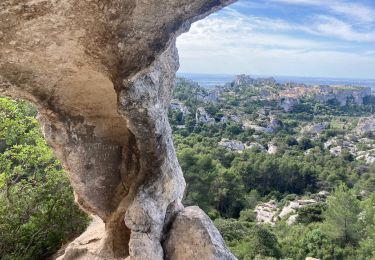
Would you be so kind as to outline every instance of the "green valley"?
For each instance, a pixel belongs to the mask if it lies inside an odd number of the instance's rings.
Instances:
[[[304,259],[309,256],[321,259],[375,259],[374,239],[375,173],[375,98],[370,88],[347,86],[309,86],[294,83],[280,84],[271,78],[255,79],[241,74],[224,86],[205,88],[187,79],[178,78],[169,115],[174,134],[174,140],[180,164],[183,170],[187,184],[184,205],[199,205],[215,222],[233,253],[240,259]]]

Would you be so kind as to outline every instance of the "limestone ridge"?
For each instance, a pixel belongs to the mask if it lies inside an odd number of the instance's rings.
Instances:
[[[185,184],[173,146],[167,112],[178,66],[178,56],[175,44],[177,35],[188,30],[190,24],[236,0],[168,0],[164,1],[150,0],[137,1],[133,0],[87,0],[83,1],[65,0],[3,0],[0,4],[0,94],[30,100],[37,106],[45,137],[69,174],[77,201],[83,209],[100,217],[105,222],[105,228],[95,228],[96,232],[90,230],[71,244],[60,258],[67,259],[159,259],[173,255],[180,258],[195,259],[187,251],[185,256],[167,252],[178,247],[180,242],[168,240],[168,246],[163,249],[162,243],[168,236],[169,228],[177,228],[173,221],[177,213],[185,212],[181,203]],[[209,219],[203,218],[197,228],[214,235],[215,239],[204,243],[191,245],[196,248],[209,246],[211,254],[204,259],[230,259],[234,257],[225,249]],[[194,208],[184,215],[205,216],[202,212],[194,215]]]

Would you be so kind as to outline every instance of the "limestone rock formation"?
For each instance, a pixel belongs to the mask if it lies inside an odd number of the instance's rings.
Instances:
[[[229,85],[232,87],[246,86],[259,85],[265,86],[268,85],[275,85],[277,84],[276,80],[272,77],[258,78],[253,78],[249,75],[243,74],[239,75],[236,75],[233,80]]]
[[[313,195],[319,200],[311,199],[299,199],[292,201],[287,202],[282,208],[277,205],[276,201],[272,200],[266,203],[262,203],[256,206],[254,210],[256,214],[256,223],[264,223],[274,225],[280,220],[285,219],[287,220],[287,224],[291,225],[296,223],[298,215],[298,210],[307,206],[316,204],[318,201],[322,200],[324,201],[329,194],[327,191],[322,191],[317,194]]]
[[[268,143],[268,148],[267,153],[270,154],[276,154],[278,151],[278,146],[275,144],[271,142]]]
[[[95,249],[96,259],[162,259],[165,254],[161,242],[174,216],[183,209],[181,202],[185,184],[174,150],[167,113],[178,64],[178,56],[175,44],[177,35],[188,30],[191,23],[236,0],[139,0],[1,0],[0,5],[0,94],[31,101],[36,105],[47,142],[51,145],[69,175],[77,201],[83,209],[100,217],[105,223],[104,233]],[[88,249],[80,251],[79,259],[89,258]],[[69,259],[69,246],[64,259]]]
[[[194,206],[187,208],[176,216],[164,245],[167,253],[166,258],[171,259],[185,260],[198,259],[212,260],[221,259],[237,259],[224,247],[224,242],[218,230],[212,223],[207,215],[202,210]]]
[[[245,150],[246,146],[240,141],[234,140],[222,139],[218,144],[223,147],[227,148],[233,151],[241,151]]]
[[[94,217],[91,223],[85,232],[77,238],[64,249],[59,250],[54,256],[57,260],[72,259],[85,259],[89,260],[96,259],[97,255],[100,255],[100,243],[105,234],[105,225],[101,219],[97,217]],[[64,251],[66,252],[64,255]]]
[[[231,86],[236,87],[241,86],[245,86],[252,85],[255,81],[251,76],[243,74],[239,75],[236,75],[232,83],[231,82]]]
[[[275,224],[277,220],[277,216],[278,210],[276,201],[272,200],[271,201],[257,205],[254,211],[256,214],[256,222],[259,223],[264,223],[273,225]]]
[[[360,118],[356,128],[354,129],[355,133],[359,135],[363,135],[367,133],[371,133],[375,134],[375,116],[371,116],[373,117],[366,117]]]
[[[286,96],[281,96],[279,100],[279,106],[286,112],[290,112],[296,105],[300,104],[300,100],[297,98],[293,98]]]
[[[342,106],[347,105],[349,100],[353,103],[357,105],[363,105],[365,98],[371,96],[371,88],[367,87],[338,86],[318,86],[317,88],[318,92],[315,95],[314,99],[319,102],[323,102],[323,103],[335,100]]]
[[[329,122],[322,122],[320,123],[313,123],[309,124],[302,129],[301,132],[302,135],[312,136],[321,134],[323,131],[329,127]]]
[[[301,200],[291,201],[286,204],[281,211],[278,216],[282,219],[289,215],[290,215],[297,212],[297,210],[304,207],[309,205],[316,204],[317,202],[316,200],[312,199],[303,199]]]
[[[213,124],[215,123],[215,119],[208,114],[206,110],[202,107],[198,107],[196,113],[196,121],[205,124]]]

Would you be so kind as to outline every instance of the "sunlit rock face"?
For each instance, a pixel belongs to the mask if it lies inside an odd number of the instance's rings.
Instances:
[[[188,207],[177,215],[172,225],[164,244],[167,259],[177,259],[181,260],[200,259],[212,260],[217,259],[235,259],[235,257],[225,248],[223,239],[218,231],[209,218],[199,207],[194,206],[192,207]]]
[[[163,259],[168,253],[163,250],[162,244],[177,213],[184,210],[181,201],[185,184],[174,150],[167,115],[175,74],[178,68],[178,56],[175,44],[176,37],[189,29],[191,23],[235,1],[233,0],[107,0],[1,0],[0,5],[0,94],[30,100],[38,107],[44,134],[68,173],[78,202],[83,209],[100,217],[105,222],[105,228],[98,229],[93,240],[86,234],[87,247],[83,242],[78,249],[72,244],[61,258],[66,259],[117,259]],[[178,244],[169,243],[168,248],[178,247]]]

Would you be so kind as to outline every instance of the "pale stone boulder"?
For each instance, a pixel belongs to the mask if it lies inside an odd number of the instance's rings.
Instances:
[[[276,202],[273,200],[272,200],[267,203],[263,203],[259,205],[257,205],[254,211],[256,214],[256,222],[258,223],[262,223],[274,225],[275,224],[277,220],[277,216],[278,210]]]
[[[80,260],[88,260],[103,259],[97,256],[102,254],[96,251],[100,248],[100,242],[105,234],[105,225],[102,220],[98,217],[93,217],[93,219],[87,230],[72,242],[64,249],[62,249],[51,258],[58,260],[67,260],[71,259]],[[106,257],[111,257],[110,255]]]
[[[199,207],[194,206],[185,208],[185,210],[178,214],[171,227],[164,244],[164,250],[166,253],[166,259],[175,260],[232,260],[236,259],[226,248],[223,240],[219,232],[210,219]]]

